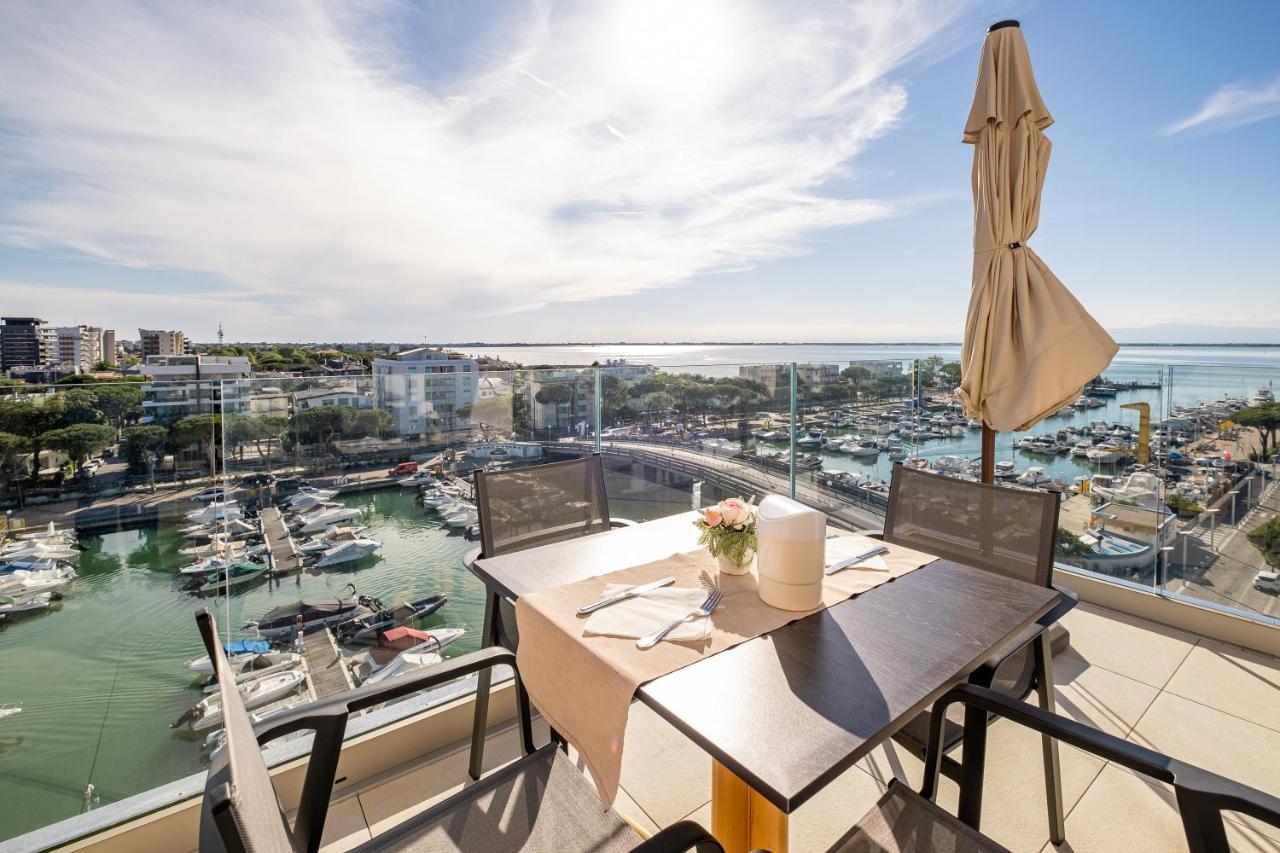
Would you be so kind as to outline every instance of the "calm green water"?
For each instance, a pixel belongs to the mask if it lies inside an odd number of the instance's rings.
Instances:
[[[347,582],[386,601],[444,593],[450,601],[430,622],[470,629],[450,650],[461,653],[478,647],[483,604],[482,587],[461,565],[464,554],[477,546],[424,512],[407,490],[387,490],[348,497],[346,504],[363,509],[367,535],[383,543],[378,556],[351,569],[302,574],[275,583],[261,582],[227,597],[200,600],[182,590],[175,568],[190,560],[177,552],[185,544],[172,526],[129,530],[85,538],[77,569],[80,575],[55,609],[0,625],[0,704],[20,702],[23,713],[0,722],[0,841],[82,812],[86,785],[93,784],[95,808],[202,770],[198,735],[168,726],[201,697],[197,680],[182,664],[202,654],[193,614],[202,606],[215,607],[220,628],[236,628],[273,607],[306,596],[339,595]],[[614,514],[643,521],[689,508],[689,494],[610,473],[609,490]]]

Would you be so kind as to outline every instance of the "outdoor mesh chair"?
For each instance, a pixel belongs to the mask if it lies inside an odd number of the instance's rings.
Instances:
[[[205,609],[196,618],[217,676],[225,723],[223,744],[212,756],[206,780],[199,834],[199,851],[291,853],[319,850],[348,718],[352,713],[498,665],[516,666],[515,656],[505,649],[487,648],[400,678],[352,690],[327,700],[308,703],[253,726],[218,638],[214,617]],[[355,849],[359,851],[457,851],[495,853],[506,851],[675,853],[688,850],[723,853],[721,846],[697,823],[679,822],[645,841],[612,810],[604,810],[588,779],[553,744],[531,752]],[[278,800],[260,746],[287,734],[307,730],[315,732],[298,809],[292,830]]]
[[[475,487],[481,539],[480,557],[493,557],[605,531],[631,523],[610,518],[602,460],[599,454],[572,460],[491,472],[475,471]],[[498,645],[514,651],[519,643],[513,604],[491,589],[487,593],[482,642],[483,646]],[[479,778],[483,754],[488,700],[477,699],[470,771],[473,778]],[[490,674],[486,671],[480,674],[480,694],[487,695]]]
[[[1053,587],[1053,558],[1059,511],[1059,497],[1047,492],[982,484],[896,465],[893,472],[883,540],[1038,585]],[[969,680],[1019,701],[1036,692],[1041,709],[1054,711],[1054,688],[1049,630],[1078,601],[1073,593],[1060,589],[1062,602],[1037,622],[1003,644]],[[1050,837],[1054,843],[1062,843],[1065,829],[1057,742],[1046,735],[1043,742]],[[931,721],[926,710],[893,737],[917,756],[924,757]],[[981,711],[957,709],[942,730],[943,752],[951,751],[963,740],[963,714]],[[942,771],[951,778],[960,779],[961,765],[948,757],[942,764]]]
[[[931,720],[946,720],[950,706],[959,704],[978,713],[996,715],[1040,732],[1041,736],[1065,743],[1173,787],[1190,853],[1217,853],[1228,849],[1222,811],[1240,812],[1280,828],[1280,799],[1082,724],[976,685],[963,685],[947,693],[934,705]],[[942,755],[942,726],[935,724],[931,729],[922,791],[918,794],[894,779],[883,796],[850,831],[831,848],[829,853],[874,853],[878,851],[901,853],[997,853],[1006,849],[980,833],[978,820],[969,825],[937,806],[933,801],[938,784]],[[979,766],[971,783],[978,789],[966,792],[980,804],[983,767]],[[966,746],[966,761],[971,750]]]

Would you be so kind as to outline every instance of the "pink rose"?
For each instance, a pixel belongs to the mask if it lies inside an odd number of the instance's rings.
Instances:
[[[751,513],[749,506],[741,500],[736,498],[723,500],[720,504],[720,512],[726,526],[734,527],[746,524],[750,521]]]
[[[722,516],[720,511],[714,507],[710,507],[705,510],[705,519],[708,526],[715,526],[720,524],[722,520]]]

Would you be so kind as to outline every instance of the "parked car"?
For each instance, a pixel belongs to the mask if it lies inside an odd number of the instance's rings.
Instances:
[[[1260,591],[1275,594],[1280,594],[1280,573],[1273,571],[1259,571],[1256,575],[1253,583],[1254,587]]]
[[[297,476],[279,477],[275,482],[275,492],[279,495],[288,495],[296,492],[303,486],[307,484],[305,479]]]
[[[269,485],[277,480],[274,475],[267,473],[254,473],[245,477],[241,480],[242,485],[255,487]]]
[[[224,500],[226,497],[226,490],[222,487],[210,487],[192,496],[191,500],[195,502],[206,502],[218,500]]]

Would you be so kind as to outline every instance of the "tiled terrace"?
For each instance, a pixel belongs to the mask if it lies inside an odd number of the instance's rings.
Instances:
[[[1060,713],[1275,794],[1280,794],[1280,660],[1089,604],[1082,604],[1064,620],[1071,633],[1071,648],[1056,657],[1057,700]],[[1056,849],[1048,843],[1039,736],[1004,721],[994,726],[990,735],[983,830],[1014,851],[1125,851],[1186,849],[1171,790],[1068,746],[1062,749],[1064,803],[1068,811],[1066,844]],[[631,714],[618,810],[647,833],[686,817],[710,825],[710,757],[642,705],[635,704]],[[326,833],[326,850],[348,849],[466,783],[466,754],[461,750],[429,763],[411,766],[347,794],[333,805]],[[794,851],[823,850],[868,809],[894,775],[918,787],[922,764],[900,748],[884,745],[791,816],[791,846]],[[1280,851],[1280,830],[1234,814],[1226,825],[1233,851]],[[496,736],[485,758],[493,766],[516,756],[516,737],[510,731]],[[954,813],[957,788],[945,781],[939,802]]]

